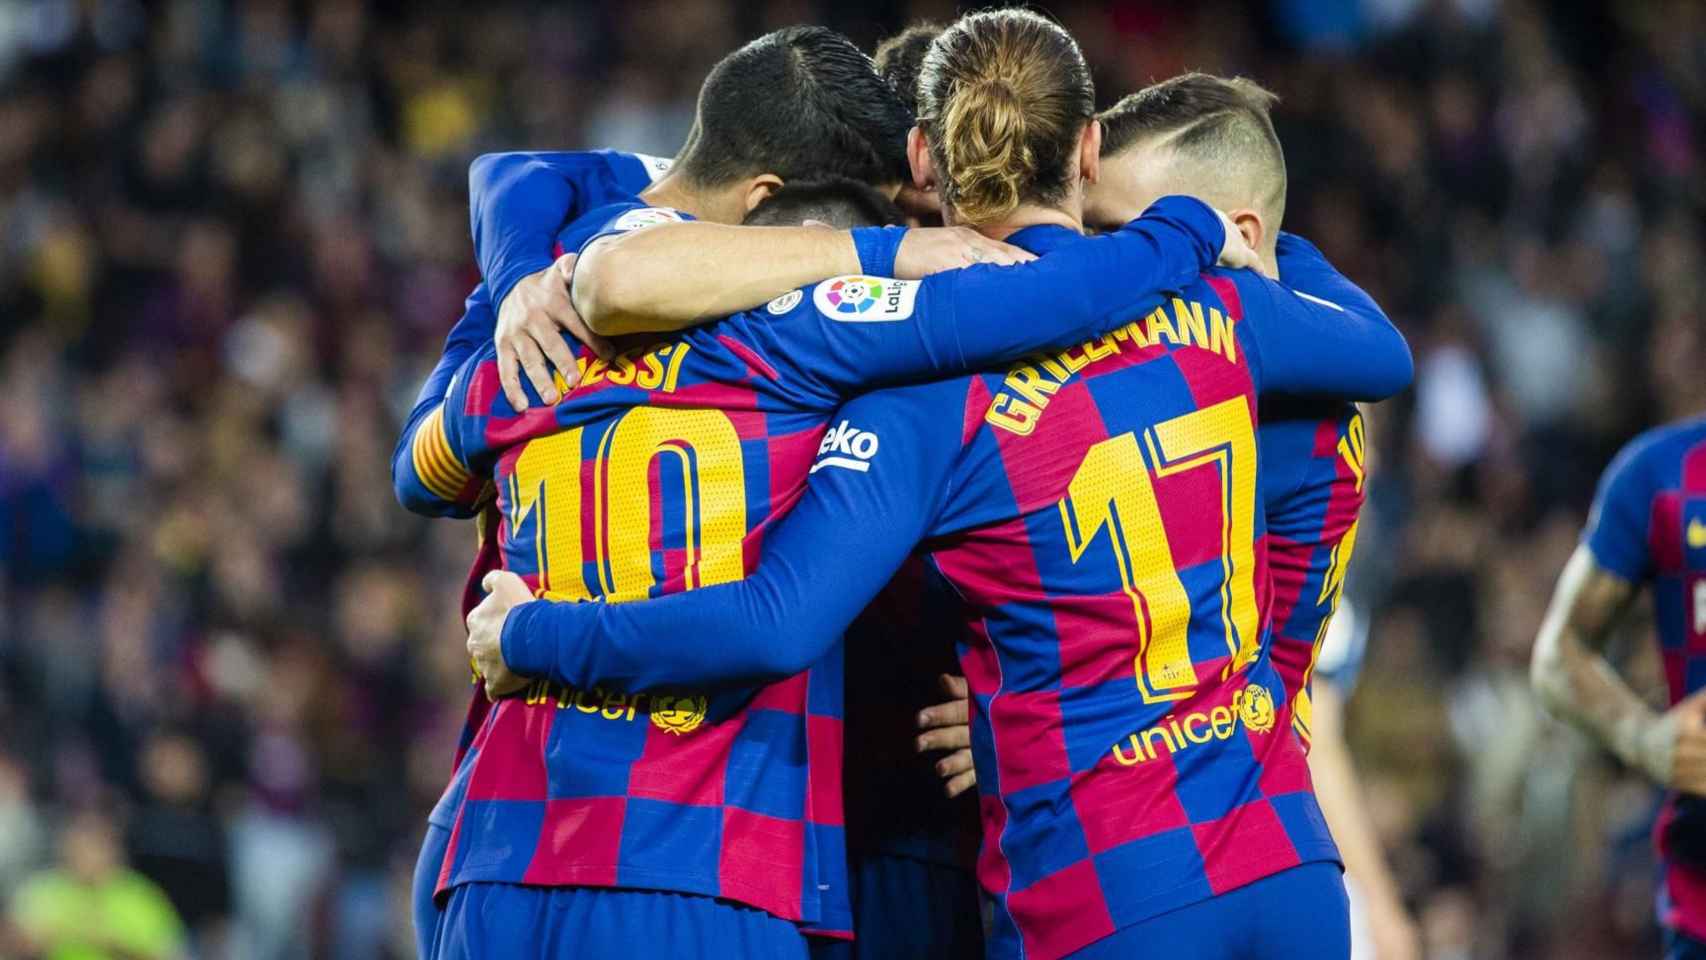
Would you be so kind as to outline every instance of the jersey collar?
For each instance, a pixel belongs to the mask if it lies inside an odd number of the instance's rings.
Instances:
[[[1008,236],[1005,241],[1040,256],[1060,247],[1084,239],[1083,235],[1066,227],[1056,224],[1045,223],[1025,227]]]

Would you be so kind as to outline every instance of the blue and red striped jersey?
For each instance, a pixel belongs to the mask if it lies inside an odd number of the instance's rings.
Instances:
[[[1706,418],[1696,418],[1652,429],[1628,443],[1603,473],[1583,540],[1601,568],[1632,583],[1651,586],[1654,620],[1672,704],[1706,686]],[[1661,921],[1696,938],[1706,938],[1706,872],[1682,864],[1667,855],[1661,892]],[[1661,854],[1667,854],[1666,830],[1674,813],[1674,794],[1659,819],[1655,833]]]
[[[1273,592],[1273,662],[1293,704],[1292,725],[1309,749],[1311,681],[1343,589],[1344,578],[1354,550],[1365,481],[1363,419],[1353,404],[1302,398],[1263,399],[1258,439],[1263,472],[1262,492],[1268,531],[1267,545]]]
[[[945,375],[1036,349],[1070,331],[1098,331],[1214,259],[1221,240],[1218,217],[1197,201],[1172,197],[1128,227],[1063,254],[1011,268],[977,267],[912,282],[865,276],[837,277],[703,328],[633,347],[608,364],[582,356],[581,381],[563,402],[515,413],[498,387],[494,348],[486,344],[463,363],[440,410],[423,418],[404,466],[458,471],[446,482],[419,483],[442,513],[466,509],[480,477],[493,481],[501,562],[547,599],[639,599],[737,580],[755,563],[770,521],[798,497],[814,454],[860,443],[825,427],[840,399],[869,384]],[[840,658],[830,653],[777,684],[718,692],[683,684],[662,690],[609,674],[593,683],[514,668],[541,678],[522,696],[502,700],[485,716],[444,802],[456,812],[440,886],[476,881],[645,887],[727,897],[831,933],[848,929],[841,807]],[[582,247],[608,232],[666,223],[680,215],[636,204],[620,204],[585,217],[562,236],[565,249]],[[689,634],[671,630],[667,643],[693,645]],[[1040,323],[1034,317],[1044,303],[1056,308]],[[1065,302],[1048,290],[1075,290]]]
[[[1308,248],[1317,269],[1293,272],[1298,294],[1246,271],[1210,271],[1106,336],[1037,355],[1001,372],[867,394],[836,415],[843,443],[818,455],[805,497],[767,537],[759,570],[737,583],[638,604],[526,604],[511,612],[502,637],[506,659],[546,664],[564,676],[624,675],[659,684],[784,672],[829,646],[918,543],[965,603],[971,635],[959,655],[973,695],[973,736],[984,830],[978,877],[996,904],[992,956],[1062,957],[1116,930],[1307,861],[1337,858],[1311,790],[1301,742],[1289,733],[1290,702],[1268,655],[1269,588],[1256,437],[1256,394],[1263,389],[1381,399],[1409,384],[1409,350],[1378,308]],[[1009,239],[1049,258],[1083,241],[1063,228],[1039,225]],[[711,641],[660,663],[653,637],[675,623]]]

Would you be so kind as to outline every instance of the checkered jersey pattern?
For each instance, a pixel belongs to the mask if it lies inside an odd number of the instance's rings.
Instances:
[[[1354,550],[1365,481],[1364,422],[1354,405],[1288,399],[1264,404],[1258,438],[1263,476],[1263,500],[1268,529],[1267,548],[1274,594],[1272,659],[1293,704],[1292,725],[1308,748],[1310,733],[1310,683]]]
[[[841,794],[842,682],[839,652],[807,672],[756,691],[637,693],[606,687],[578,689],[541,681],[485,711],[441,807],[453,809],[451,844],[440,874],[440,890],[471,881],[661,889],[733,899],[832,935],[850,931]],[[545,598],[637,599],[740,578],[757,559],[767,525],[798,497],[837,398],[784,378],[725,324],[634,348],[607,365],[582,354],[581,383],[561,404],[514,413],[499,387],[494,350],[487,344],[464,367],[446,400],[445,430],[456,461],[495,481],[495,540],[501,563]]]
[[[1286,732],[1293,710],[1269,655],[1267,530],[1252,487],[1239,493],[1227,460],[1179,461],[1171,471],[1156,439],[1156,426],[1197,411],[1231,409],[1253,431],[1256,389],[1241,342],[1210,351],[1192,330],[1200,313],[1243,317],[1233,280],[1214,274],[1187,288],[1174,302],[1102,340],[1000,375],[973,377],[942,415],[961,419],[963,446],[941,515],[951,529],[931,544],[931,559],[976,615],[960,657],[973,694],[973,748],[979,774],[984,840],[977,873],[996,903],[990,956],[1047,960],[1068,954],[1127,926],[1306,862],[1338,859],[1312,790],[1300,740]],[[1152,483],[1162,531],[1142,530],[1130,515],[1094,527],[1095,492],[1079,500],[1072,494],[1095,450],[1122,436],[1147,444],[1146,462],[1161,466]],[[1176,580],[1188,601],[1183,628],[1192,682],[1147,697],[1133,674],[1147,669],[1134,641],[1166,590],[1160,580]],[[1248,610],[1223,601],[1227,556],[1239,556],[1237,541],[1226,542],[1228,524],[1246,523]],[[1022,399],[1034,408],[1007,419]],[[1139,615],[1133,592],[1149,598]]]
[[[1706,686],[1706,417],[1660,427],[1638,437],[1621,451],[1603,474],[1584,540],[1600,566],[1633,583],[1650,585],[1653,596],[1654,617],[1671,704]],[[1696,938],[1706,938],[1706,875],[1667,858],[1660,894],[1660,917],[1665,924]],[[1674,795],[1666,804],[1654,831],[1661,854],[1666,853],[1665,834],[1674,812]]]

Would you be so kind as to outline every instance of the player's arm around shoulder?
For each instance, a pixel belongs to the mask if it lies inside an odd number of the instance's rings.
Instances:
[[[1312,246],[1294,237],[1289,245],[1282,235],[1279,259],[1280,279],[1273,279],[1249,270],[1229,274],[1243,302],[1244,317],[1239,326],[1245,343],[1254,347],[1252,365],[1262,391],[1333,396],[1349,400],[1378,402],[1409,388],[1414,376],[1413,358],[1406,339],[1376,302],[1342,275]]]

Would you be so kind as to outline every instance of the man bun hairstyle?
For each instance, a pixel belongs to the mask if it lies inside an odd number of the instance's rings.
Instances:
[[[694,123],[677,158],[677,168],[699,186],[716,186],[770,172],[786,181],[840,176],[872,184],[897,183],[909,176],[904,144],[913,116],[894,89],[878,75],[871,59],[841,33],[819,26],[792,26],[767,33],[726,56],[714,66],[701,86]]]
[[[1069,193],[1072,161],[1085,123],[1094,117],[1094,87],[1077,43],[1060,25],[1026,10],[1008,9],[969,14],[940,34],[924,60],[919,81],[919,123],[926,133],[943,196],[960,221],[975,225],[1001,221],[1026,201],[1057,206]]]

